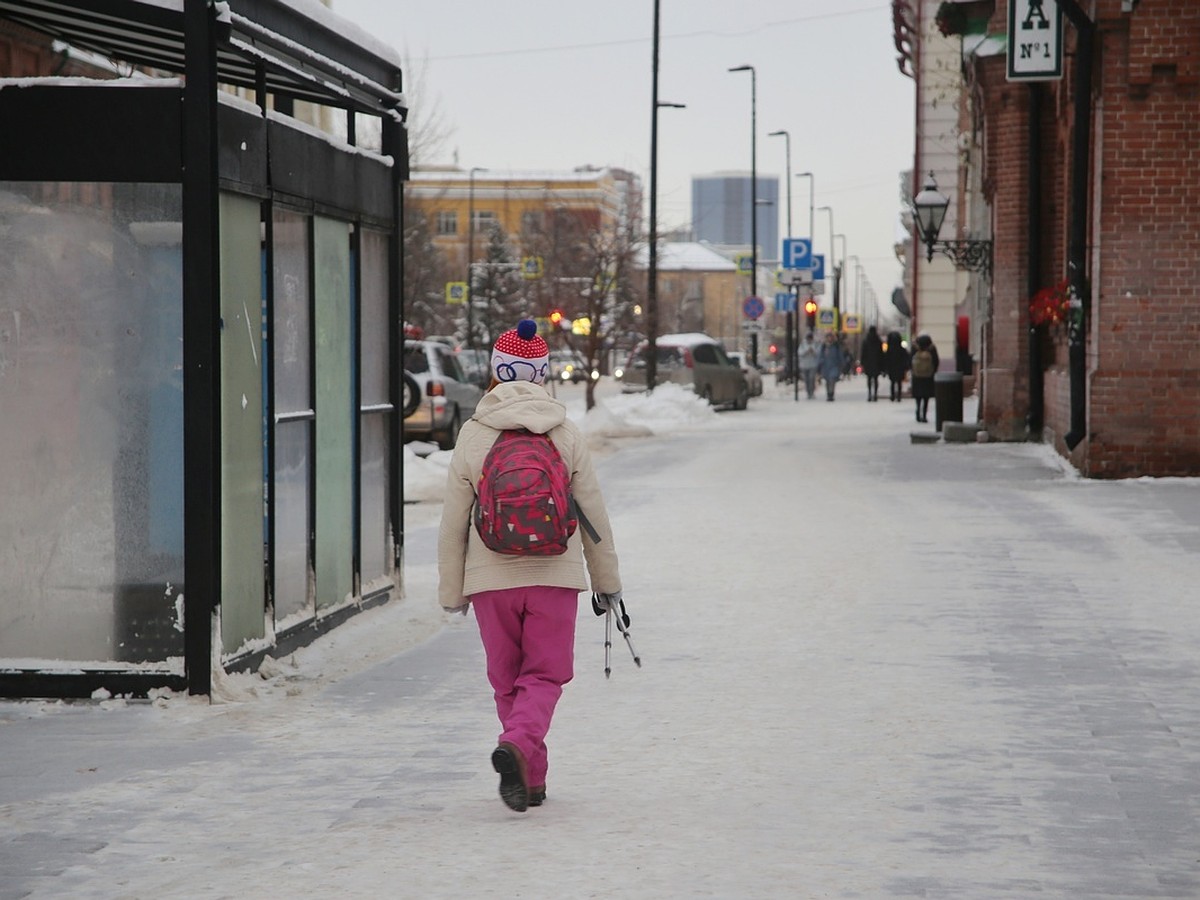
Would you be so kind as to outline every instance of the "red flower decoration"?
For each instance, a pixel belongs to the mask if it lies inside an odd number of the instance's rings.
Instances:
[[[1052,287],[1040,289],[1030,301],[1029,306],[1030,321],[1032,325],[1037,326],[1045,324],[1059,324],[1067,320],[1070,309],[1070,293],[1068,280],[1064,279]]]

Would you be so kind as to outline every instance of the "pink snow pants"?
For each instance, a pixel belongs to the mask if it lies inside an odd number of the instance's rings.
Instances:
[[[548,762],[545,738],[564,685],[572,679],[575,626],[578,609],[578,591],[572,588],[531,586],[476,593],[470,597],[486,654],[488,679],[493,688],[497,712],[502,728],[498,741],[511,743],[523,753],[527,762],[527,775],[529,786],[545,786]]]

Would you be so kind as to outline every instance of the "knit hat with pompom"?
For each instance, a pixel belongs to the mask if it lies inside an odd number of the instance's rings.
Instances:
[[[528,381],[537,384],[543,383],[549,370],[549,349],[544,339],[538,335],[536,323],[528,318],[519,322],[516,328],[505,332],[495,342],[491,358],[492,373],[498,382]]]

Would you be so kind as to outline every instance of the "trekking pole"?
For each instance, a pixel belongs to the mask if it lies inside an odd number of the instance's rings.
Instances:
[[[631,653],[633,660],[638,668],[642,667],[640,657],[634,647],[628,630],[629,618],[624,609],[624,604],[621,600],[621,612],[616,614],[617,627],[624,639]]]
[[[606,622],[605,641],[604,645],[605,651],[605,657],[604,670],[606,679],[610,678],[611,674],[611,649],[612,643],[611,639],[612,617],[612,610],[608,609],[606,613]]]

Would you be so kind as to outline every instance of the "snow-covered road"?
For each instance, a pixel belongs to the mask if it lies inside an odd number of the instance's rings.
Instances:
[[[0,703],[0,898],[468,897],[577,898],[990,898],[1200,897],[1200,608],[1200,481],[1091,482],[1078,479],[1043,446],[911,444],[912,404],[866,403],[862,380],[840,386],[837,403],[807,402],[774,385],[745,412],[711,413],[665,399],[659,407],[610,394],[593,439],[619,547],[640,671],[617,643],[611,680],[603,677],[603,623],[581,604],[575,681],[566,689],[550,738],[551,764],[546,805],[517,815],[501,804],[488,760],[497,729],[473,618],[445,618],[434,601],[438,457],[411,461],[412,495],[430,498],[406,508],[406,599],[369,612],[259,675],[225,678],[218,706],[175,695],[147,704]],[[582,386],[559,392],[580,420]]]

